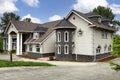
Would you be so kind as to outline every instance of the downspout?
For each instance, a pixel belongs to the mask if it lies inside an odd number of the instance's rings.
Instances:
[[[93,58],[93,62],[97,61],[96,60],[96,52],[95,54],[94,50],[95,46],[94,48],[95,43],[95,39],[94,36],[95,36],[94,32],[95,34],[94,29],[93,27],[93,54],[94,54]]]

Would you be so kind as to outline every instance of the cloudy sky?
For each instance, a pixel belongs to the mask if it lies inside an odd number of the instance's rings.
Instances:
[[[86,13],[93,10],[95,8],[100,5],[102,6],[109,7],[111,8],[113,12],[116,16],[116,19],[120,20],[120,1],[118,0],[0,0],[0,18],[4,12],[13,12],[20,16],[22,20],[27,17],[32,19],[32,22],[40,23],[49,22],[47,21],[52,21],[56,20],[61,19],[67,15],[71,9],[74,9],[84,13]]]

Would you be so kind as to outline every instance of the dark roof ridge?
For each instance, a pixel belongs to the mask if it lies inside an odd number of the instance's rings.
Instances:
[[[40,25],[42,24],[38,23],[28,22],[23,21],[11,20],[11,22],[21,22],[33,24]]]
[[[40,25],[48,24],[54,22],[61,21],[62,19],[59,20],[51,21],[43,23]]]

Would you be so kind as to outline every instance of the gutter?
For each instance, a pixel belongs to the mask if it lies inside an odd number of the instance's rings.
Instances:
[[[95,34],[94,29],[93,27],[93,53],[94,55],[93,62],[97,61],[96,60],[96,53],[94,51],[95,46],[94,48],[95,43],[95,40],[94,35],[95,37],[94,32]]]

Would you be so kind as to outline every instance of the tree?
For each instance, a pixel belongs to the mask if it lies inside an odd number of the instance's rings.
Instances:
[[[113,53],[112,54],[117,57],[120,57],[120,35],[115,35],[113,38]]]
[[[11,50],[9,51],[10,57],[10,62],[13,62],[13,59],[12,54],[16,52],[16,50]]]
[[[0,37],[0,52],[3,52],[3,39],[4,38]]]
[[[113,38],[113,53],[112,51],[113,56],[118,57],[120,57],[120,35],[115,35]],[[112,69],[117,70],[115,71],[120,71],[120,64],[117,64],[113,62],[110,63]]]
[[[16,15],[15,13],[9,12],[5,12],[1,18],[1,23],[0,24],[3,30],[4,31],[10,20],[18,20],[19,21],[20,20],[20,16]]]
[[[120,27],[120,21],[116,20],[115,21],[115,16],[110,8],[101,6],[96,7],[98,8],[93,9],[93,12],[95,12],[104,17],[108,18],[112,24],[117,25],[119,25]]]
[[[26,18],[22,21],[29,22],[31,22],[31,19],[30,18]]]

